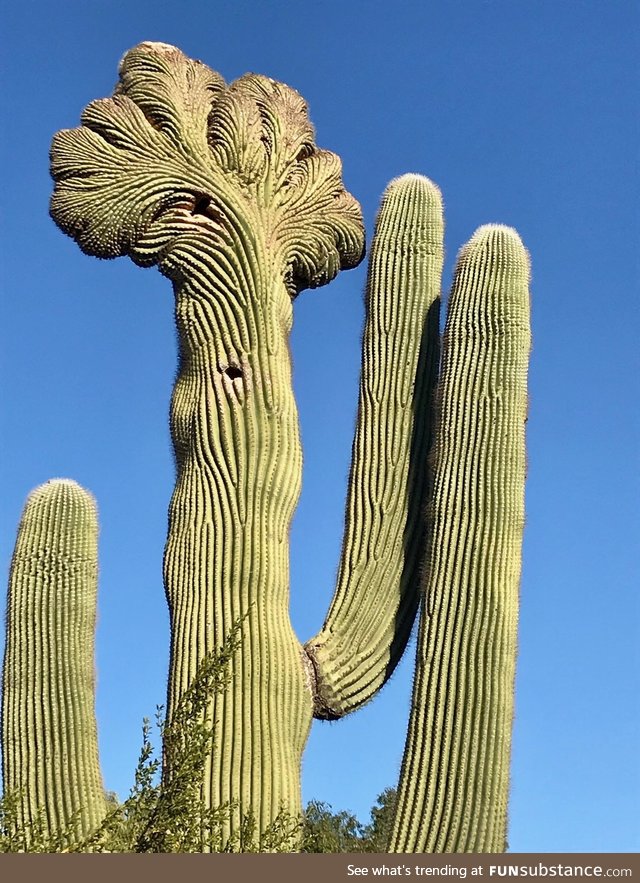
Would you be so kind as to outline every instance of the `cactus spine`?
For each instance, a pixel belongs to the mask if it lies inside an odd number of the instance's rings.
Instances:
[[[283,810],[300,813],[300,761],[312,718],[336,719],[368,702],[388,679],[404,650],[419,603],[421,619],[414,693],[391,850],[400,851],[478,851],[503,849],[523,510],[525,385],[528,350],[528,261],[516,234],[504,228],[481,228],[461,254],[449,311],[437,401],[432,477],[428,470],[433,395],[438,367],[438,317],[443,248],[442,205],[438,188],[422,176],[406,175],[389,184],[378,216],[369,266],[361,386],[338,584],[325,625],[304,647],[292,631],[288,613],[288,531],[300,488],[302,459],[288,348],[293,301],[301,290],[323,284],[362,259],[364,243],[360,207],[343,188],[339,158],[315,146],[305,104],[292,88],[249,74],[228,86],[216,72],[165,44],[144,43],[124,55],[114,96],[88,105],[79,128],[58,133],[52,146],[53,218],[87,253],[105,257],[128,255],[141,266],[155,266],[174,283],[180,360],[170,415],[178,478],[170,506],[163,572],[172,626],[167,708],[171,716],[205,655],[221,646],[234,624],[243,619],[241,650],[231,662],[231,686],[213,699],[214,739],[202,791],[211,808],[231,800],[234,806],[227,835],[237,832],[246,813],[254,813],[261,831]]]
[[[93,497],[72,481],[54,480],[33,491],[25,505],[11,566],[4,664],[1,732],[4,791],[23,791],[19,805],[22,823],[27,827],[41,822],[45,833],[60,832],[72,825],[78,835],[87,833],[99,824],[107,811],[99,763],[94,701],[94,643],[97,591],[97,513]]]

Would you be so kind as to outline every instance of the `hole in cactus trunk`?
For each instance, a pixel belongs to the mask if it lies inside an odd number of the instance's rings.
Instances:
[[[223,372],[225,375],[233,381],[235,380],[242,379],[243,373],[241,369],[237,366],[233,365],[229,365]]]
[[[192,215],[201,215],[209,219],[218,223],[222,223],[222,215],[214,206],[211,198],[205,194],[201,194],[196,199],[192,211]]]

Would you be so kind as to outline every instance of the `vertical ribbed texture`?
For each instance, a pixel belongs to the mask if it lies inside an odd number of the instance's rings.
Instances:
[[[181,364],[170,410],[178,474],[171,506],[165,560],[165,581],[171,616],[171,648],[168,707],[170,712],[193,677],[203,656],[221,644],[239,618],[244,616],[240,649],[230,664],[231,685],[213,700],[214,739],[203,786],[208,806],[237,801],[226,836],[238,830],[240,817],[252,811],[262,831],[283,808],[294,815],[301,812],[300,761],[312,718],[312,690],[305,671],[304,654],[289,621],[288,529],[300,489],[302,462],[296,409],[292,389],[287,341],[293,309],[284,282],[270,282],[268,255],[253,251],[246,243],[208,254],[200,243],[190,256],[190,280],[176,291]],[[218,282],[221,265],[226,265],[225,277]],[[187,243],[179,254],[186,260]]]
[[[11,567],[3,680],[1,737],[4,790],[25,789],[19,805],[23,823],[30,824],[41,810],[46,833],[54,834],[67,827],[76,811],[80,811],[77,834],[86,834],[101,822],[107,810],[99,765],[95,708],[94,650],[97,594],[97,510],[92,496],[73,481],[53,480],[34,490],[27,501],[20,525]]]
[[[392,673],[406,645],[419,601],[418,574],[424,550],[423,512],[426,504],[427,459],[431,438],[432,401],[438,362],[440,285],[443,257],[443,223],[441,195],[435,184],[420,175],[406,175],[391,182],[383,196],[371,249],[366,296],[367,318],[364,335],[359,407],[347,503],[345,533],[336,592],[324,628],[306,647],[317,673],[316,717],[340,717],[370,700]]]
[[[488,226],[479,229],[459,255],[445,332],[435,431],[433,496],[429,512],[429,537],[412,709],[399,787],[397,816],[390,846],[392,852],[501,852],[505,849],[521,550],[524,516],[526,381],[530,344],[528,283],[529,259],[516,232],[506,227]]]

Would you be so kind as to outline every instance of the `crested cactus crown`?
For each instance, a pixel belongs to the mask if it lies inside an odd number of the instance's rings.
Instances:
[[[194,239],[224,249],[240,239],[250,255],[252,239],[261,238],[292,294],[330,281],[340,269],[355,266],[362,258],[365,245],[360,207],[341,182],[341,162],[335,154],[316,147],[304,100],[294,89],[263,76],[247,74],[227,87],[221,76],[201,62],[187,58],[179,49],[162,43],[145,42],[126,53],[119,66],[120,79],[113,97],[92,102],[83,112],[80,128],[58,132],[51,149],[51,169],[56,185],[50,208],[53,219],[88,254],[104,258],[128,255],[141,266],[157,265],[170,277],[177,271],[171,255],[176,243]]]

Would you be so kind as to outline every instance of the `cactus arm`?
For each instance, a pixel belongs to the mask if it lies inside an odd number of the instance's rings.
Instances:
[[[29,497],[23,513],[11,565],[3,675],[1,739],[4,792],[18,791],[20,819],[27,829],[38,820],[41,811],[44,833],[55,834],[76,823],[76,835],[86,835],[102,821],[107,809],[99,765],[95,705],[94,643],[97,591],[97,515],[93,497],[72,481],[54,480],[36,489]]]
[[[507,227],[489,226],[479,229],[459,256],[445,331],[435,430],[434,487],[429,516],[430,524],[413,701],[398,794],[397,814],[390,849],[395,852],[500,852],[505,850],[509,758],[512,724],[519,580],[524,513],[526,382],[530,344],[528,284],[530,263],[518,235]]]
[[[443,221],[441,196],[436,186],[420,175],[405,175],[391,183],[384,194],[372,243],[366,293],[367,318],[364,336],[359,408],[347,502],[345,536],[336,591],[323,630],[305,646],[317,675],[316,718],[338,718],[367,702],[392,673],[407,643],[419,600],[418,579],[424,544],[423,510],[426,505],[428,452],[430,448],[432,397],[438,370],[440,289],[443,257]]]

